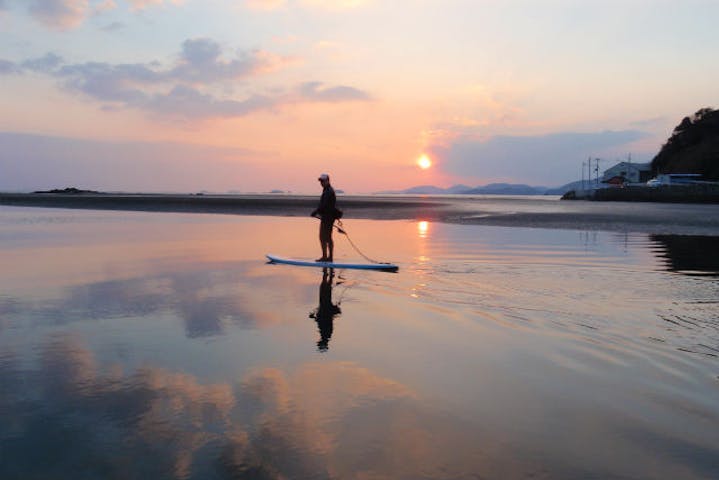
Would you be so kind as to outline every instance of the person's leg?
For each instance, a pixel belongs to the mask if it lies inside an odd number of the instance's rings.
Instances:
[[[327,226],[325,222],[321,222],[320,227],[319,238],[322,251],[322,256],[319,260],[318,258],[317,261],[326,261],[328,257],[328,241],[329,243]],[[329,232],[331,236],[331,229]],[[331,226],[330,224],[330,230]]]
[[[328,261],[332,262],[333,260],[333,254],[334,244],[332,236],[332,224],[330,224],[329,228],[329,232],[327,244],[328,255],[326,257]]]

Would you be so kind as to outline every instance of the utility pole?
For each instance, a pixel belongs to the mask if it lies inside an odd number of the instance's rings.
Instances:
[[[581,181],[582,189],[584,192],[585,188],[584,173],[585,167],[585,163],[586,162],[582,161],[581,174]]]
[[[595,172],[596,182],[595,184],[598,188],[599,180],[599,158],[595,158],[596,163],[595,166]]]

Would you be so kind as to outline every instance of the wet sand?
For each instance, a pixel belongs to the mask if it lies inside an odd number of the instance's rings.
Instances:
[[[401,219],[500,226],[636,232],[662,234],[719,235],[719,204],[689,204],[613,202],[561,201],[556,197],[456,196],[338,196],[338,204],[345,213],[345,219]],[[31,194],[1,193],[0,205],[107,210],[233,214],[237,215],[306,216],[317,204],[318,196],[296,195],[221,195],[143,194]]]

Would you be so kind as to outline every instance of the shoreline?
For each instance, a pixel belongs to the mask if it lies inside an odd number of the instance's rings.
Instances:
[[[445,223],[597,231],[631,232],[659,234],[702,235],[719,236],[719,204],[682,204],[578,201],[566,202],[550,197],[519,197],[497,196],[466,197],[462,196],[394,196],[390,195],[362,196],[340,195],[337,204],[344,212],[344,219],[409,220],[441,222]],[[88,194],[0,193],[0,205],[9,206],[128,211],[283,216],[295,217],[308,215],[317,205],[319,195],[213,195],[173,194],[112,194],[108,193]]]

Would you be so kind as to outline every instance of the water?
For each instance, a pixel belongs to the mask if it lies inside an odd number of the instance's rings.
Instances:
[[[719,470],[719,238],[459,225],[406,221],[346,220],[351,239],[368,255],[400,264],[400,273],[334,271],[265,264],[264,253],[309,257],[318,256],[316,225],[311,219],[184,214],[78,211],[0,207],[0,478],[200,478],[370,478],[405,479],[535,478],[718,478]],[[347,241],[338,236],[336,259],[357,260]]]

